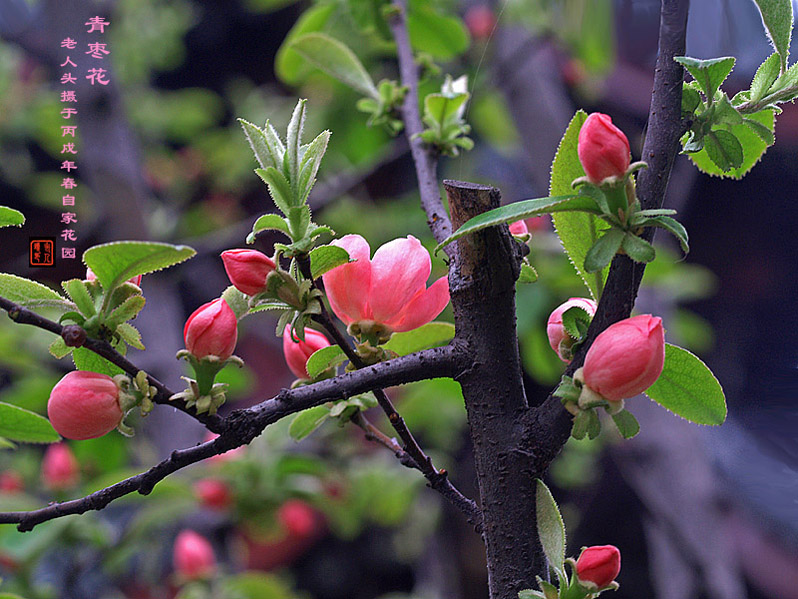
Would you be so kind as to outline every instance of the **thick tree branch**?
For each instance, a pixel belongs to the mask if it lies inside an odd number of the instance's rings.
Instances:
[[[466,357],[452,345],[415,353],[295,389],[283,389],[277,396],[250,408],[235,411],[219,421],[220,437],[192,448],[174,451],[170,457],[144,472],[82,498],[54,504],[44,508],[27,512],[14,512],[0,513],[0,524],[17,523],[20,531],[26,531],[43,522],[67,515],[102,509],[115,499],[134,492],[148,495],[156,484],[172,473],[194,463],[249,443],[268,426],[284,417],[329,401],[370,391],[376,388],[398,385],[436,377],[457,377],[466,367]],[[458,499],[464,497],[453,489],[435,488],[472,518],[473,514],[469,506]]]
[[[5,298],[0,297],[0,308],[6,311],[11,319],[18,324],[25,324],[37,327],[63,337],[65,327]],[[158,392],[153,401],[160,404],[169,405],[193,417],[203,424],[210,430],[217,433],[221,431],[221,418],[217,415],[199,414],[186,407],[183,401],[169,401],[169,397],[175,393],[152,375],[148,374],[149,384],[156,388]],[[81,346],[92,351],[120,368],[133,378],[141,369],[120,354],[106,341],[90,338],[86,338]]]
[[[402,108],[402,114],[405,126],[405,133],[409,143],[416,170],[422,207],[427,215],[429,226],[436,240],[440,243],[452,233],[452,227],[440,194],[437,173],[437,155],[420,139],[420,133],[424,130],[419,109],[418,86],[418,75],[407,28],[407,0],[397,0],[393,5],[397,11],[388,19],[396,43],[401,82],[408,89]],[[444,251],[450,255],[452,248],[448,247]]]

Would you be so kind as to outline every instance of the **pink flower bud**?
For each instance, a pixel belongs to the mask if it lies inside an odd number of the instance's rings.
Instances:
[[[45,452],[42,464],[41,475],[42,481],[45,487],[54,490],[64,490],[75,486],[79,480],[79,465],[74,455],[68,445],[60,443],[50,445]]]
[[[264,291],[268,274],[275,269],[275,263],[268,257],[259,251],[246,249],[225,250],[221,255],[225,270],[232,284],[244,294],[252,296]]]
[[[365,239],[358,235],[348,235],[332,243],[344,248],[355,261],[335,268],[323,275],[324,284],[333,312],[347,325],[361,321],[372,321],[383,325],[394,332],[409,331],[428,323],[440,313],[449,302],[449,290],[447,277],[442,277],[427,288],[426,283],[431,271],[431,260],[428,252],[415,237],[398,238],[380,247],[370,260],[370,248]]]
[[[496,24],[496,19],[492,11],[489,6],[483,4],[479,4],[469,8],[464,15],[464,21],[472,37],[478,40],[485,40],[489,38],[493,31]]]
[[[53,388],[50,395],[47,408],[48,416],[53,426],[60,435],[69,439],[82,440],[103,436],[115,428],[122,421],[123,414],[119,402],[119,390],[113,379],[108,375],[87,371],[72,371],[63,377]]]
[[[286,362],[293,374],[301,379],[310,379],[306,367],[307,361],[314,352],[331,344],[323,334],[312,329],[305,328],[305,341],[294,340],[291,335],[291,327],[287,324],[283,337],[283,349]]]
[[[220,298],[199,307],[185,322],[184,332],[185,348],[197,358],[213,355],[225,360],[231,356],[235,347],[237,339],[237,321],[234,313],[224,299]]]
[[[595,340],[586,354],[583,371],[584,384],[609,401],[619,401],[640,394],[653,384],[661,374],[664,364],[664,331],[661,318],[648,315],[639,315],[616,323],[604,330]]]
[[[22,492],[24,489],[24,482],[21,476],[15,471],[11,470],[7,470],[0,473],[0,494],[14,494]]]
[[[588,298],[571,298],[562,304],[550,314],[547,324],[547,334],[551,347],[558,355],[563,362],[570,363],[571,357],[568,352],[574,341],[563,327],[562,318],[563,313],[572,307],[576,307],[584,309],[590,317],[594,316],[597,306],[593,300]]]
[[[604,588],[614,581],[620,571],[620,552],[617,547],[610,545],[594,546],[584,549],[577,560],[577,576],[580,582],[592,588],[591,584],[599,589]]]
[[[308,537],[316,531],[318,524],[318,519],[312,507],[302,500],[295,499],[291,499],[282,504],[277,512],[277,518],[289,534],[290,536],[302,538]]]
[[[578,142],[578,153],[579,159],[588,178],[593,184],[600,184],[605,178],[613,176],[621,178],[629,167],[631,158],[629,141],[624,133],[613,124],[610,116],[600,113],[593,113],[588,116],[579,133]]]
[[[193,487],[195,493],[204,506],[217,510],[223,510],[230,506],[233,500],[230,490],[227,484],[221,480],[214,478],[205,478],[196,482]]]
[[[87,268],[85,281],[92,281],[96,280],[96,276],[90,268]],[[141,274],[128,280],[128,282],[140,287],[142,278]]]
[[[524,220],[520,220],[510,224],[509,227],[510,233],[515,236],[522,236],[528,234],[529,232],[528,226]]]
[[[175,569],[180,577],[187,580],[194,580],[212,577],[216,568],[216,560],[213,548],[206,538],[191,530],[183,530],[178,535],[175,541],[173,551],[173,561]]]

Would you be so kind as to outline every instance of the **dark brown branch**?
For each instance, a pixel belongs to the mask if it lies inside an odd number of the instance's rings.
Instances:
[[[134,492],[148,495],[156,484],[172,473],[189,465],[249,443],[269,425],[287,416],[331,400],[363,393],[384,386],[392,386],[437,377],[456,377],[465,367],[463,355],[451,346],[427,350],[364,368],[360,370],[291,390],[283,389],[279,395],[250,408],[235,411],[220,421],[220,437],[193,448],[174,451],[170,457],[144,472],[82,498],[54,504],[44,508],[27,512],[14,512],[0,513],[0,524],[17,523],[20,531],[26,531],[43,522],[67,515],[102,509],[115,499]]]
[[[414,59],[406,22],[407,8],[407,0],[397,0],[394,4],[396,11],[388,20],[397,46],[397,54],[402,85],[408,87],[402,108],[402,114],[405,126],[405,133],[409,143],[416,170],[422,207],[427,215],[429,226],[436,240],[440,243],[452,233],[452,227],[440,194],[437,173],[437,155],[421,140],[420,135],[424,129],[421,119],[419,108],[417,67]],[[450,255],[452,248],[447,246],[444,251]]]
[[[8,313],[10,318],[18,324],[25,324],[37,327],[55,334],[59,336],[63,336],[64,327],[60,324],[43,317],[36,313],[5,298],[0,297],[0,307]],[[152,375],[147,374],[149,383],[159,391],[152,401],[160,404],[169,405],[193,417],[203,424],[210,430],[217,433],[221,431],[221,418],[217,415],[197,414],[191,409],[185,407],[185,402],[168,400],[175,393]],[[82,346],[107,360],[120,368],[133,378],[141,369],[120,354],[106,341],[91,338],[87,338]]]

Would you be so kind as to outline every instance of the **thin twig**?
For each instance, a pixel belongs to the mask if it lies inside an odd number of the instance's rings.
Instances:
[[[358,371],[345,373],[334,378],[294,389],[284,389],[276,396],[249,408],[235,411],[220,420],[220,436],[213,440],[192,448],[174,451],[170,457],[143,473],[129,478],[82,498],[54,504],[34,511],[0,513],[0,524],[17,522],[19,530],[26,531],[43,522],[67,515],[102,509],[115,499],[134,492],[146,495],[165,477],[191,464],[249,443],[268,426],[285,417],[340,397],[359,394],[384,386],[392,386],[437,377],[455,377],[464,369],[462,356],[451,347],[427,350],[370,366]]]
[[[464,513],[470,523],[481,533],[481,512],[476,503],[463,495],[451,482],[445,469],[436,469],[430,457],[424,452],[387,395],[382,387],[372,389],[379,405],[404,444],[403,450],[427,480],[430,487],[439,492]],[[349,342],[339,331],[322,302],[320,314],[314,317],[314,321],[320,324],[342,350],[355,368],[359,370],[366,366]],[[300,255],[297,259],[300,271],[315,286],[311,272],[309,255]],[[402,464],[409,465],[404,460]]]
[[[63,326],[5,298],[0,297],[0,308],[6,311],[11,319],[18,324],[27,324],[61,336],[64,330]],[[170,401],[169,398],[175,393],[153,376],[147,373],[149,384],[156,388],[158,392],[153,401],[160,404],[169,405],[191,416],[203,424],[210,430],[217,433],[221,431],[221,418],[217,415],[199,414],[186,407],[183,401]],[[87,338],[82,346],[107,360],[120,368],[133,378],[141,369],[117,352],[107,341],[91,338]]]
[[[388,20],[396,43],[401,82],[408,89],[401,109],[407,138],[410,145],[418,180],[421,204],[428,218],[428,224],[436,240],[440,243],[452,233],[451,224],[441,197],[437,173],[437,154],[422,141],[420,135],[424,129],[419,111],[418,98],[418,75],[407,28],[407,0],[397,0],[394,4],[396,10]],[[443,249],[449,256],[454,250],[451,245]]]

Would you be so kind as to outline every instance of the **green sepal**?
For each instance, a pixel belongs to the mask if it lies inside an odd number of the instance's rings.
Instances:
[[[639,432],[640,428],[639,424],[634,415],[627,410],[623,410],[619,412],[611,415],[614,423],[620,435],[625,439],[630,439],[636,436]]]

